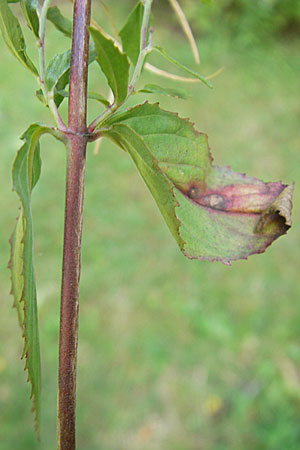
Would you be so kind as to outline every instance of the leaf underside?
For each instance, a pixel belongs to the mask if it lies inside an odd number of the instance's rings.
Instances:
[[[33,226],[31,212],[31,193],[39,178],[41,169],[39,146],[39,137],[45,133],[53,133],[51,129],[37,124],[32,124],[22,137],[24,143],[18,152],[14,161],[12,173],[13,179],[13,188],[16,192],[20,200],[20,213],[10,240],[11,248],[11,255],[9,265],[11,272],[11,290],[14,300],[13,305],[17,310],[18,318],[24,340],[23,357],[26,361],[25,368],[28,373],[28,380],[31,386],[31,395],[35,417],[35,430],[39,436],[40,405],[41,373],[38,328],[38,321],[36,291],[33,262]]]
[[[213,165],[206,135],[195,130],[192,123],[160,108],[158,104],[143,103],[125,112],[113,115],[104,125],[109,128],[102,132],[129,153],[155,200],[181,250],[187,257],[222,262],[228,265],[232,260],[243,259],[254,253],[261,253],[277,238],[286,232],[291,225],[291,204],[293,185],[287,186],[279,182],[265,183],[255,178],[234,172],[228,167],[220,168]]]

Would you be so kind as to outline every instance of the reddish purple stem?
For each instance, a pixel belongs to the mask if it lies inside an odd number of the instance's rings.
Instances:
[[[70,74],[70,88],[68,116],[68,131],[66,135],[68,140],[67,157],[64,240],[61,301],[59,349],[58,409],[58,448],[62,450],[75,450],[75,421],[76,399],[76,378],[78,327],[78,305],[80,270],[81,247],[85,162],[87,138],[86,134],[87,130],[86,117],[88,53],[89,36],[87,28],[90,22],[91,0],[75,0],[74,4],[72,48]]]

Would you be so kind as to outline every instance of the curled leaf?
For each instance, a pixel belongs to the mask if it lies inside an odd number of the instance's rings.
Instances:
[[[255,178],[234,172],[228,167],[213,166],[206,135],[196,131],[189,121],[180,118],[175,114],[163,110],[156,104],[152,105],[145,103],[120,114],[116,114],[109,119],[106,124],[109,128],[103,132],[129,153],[157,203],[172,233],[184,254],[190,258],[194,258],[221,261],[228,265],[233,260],[245,258],[254,253],[261,253],[276,239],[287,231],[291,225],[292,185],[286,186],[279,182],[265,183]]]

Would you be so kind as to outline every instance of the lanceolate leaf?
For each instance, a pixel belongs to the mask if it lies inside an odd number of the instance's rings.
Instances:
[[[51,129],[37,124],[32,124],[22,137],[24,143],[18,152],[14,161],[12,174],[13,178],[13,187],[19,197],[21,204],[20,214],[17,220],[16,226],[11,238],[11,256],[9,266],[11,270],[12,292],[14,299],[14,306],[17,308],[18,316],[24,339],[23,357],[27,360],[25,366],[28,372],[28,380],[31,385],[31,396],[35,413],[36,431],[39,431],[41,374],[38,329],[38,321],[36,291],[33,262],[33,228],[31,210],[31,193],[39,178],[40,174],[41,166],[38,140],[42,134],[47,133],[55,134]]]
[[[123,50],[128,56],[134,65],[136,65],[140,50],[140,32],[142,24],[143,14],[143,6],[141,2],[139,2],[130,14],[125,24],[119,33],[122,43]]]
[[[26,47],[24,38],[18,19],[14,15],[10,9],[8,5],[7,0],[0,0],[0,28],[5,42],[7,46],[13,55],[29,70],[35,75],[39,75],[36,68],[28,56],[26,52]]]
[[[213,167],[206,135],[197,132],[188,120],[184,120],[172,113],[161,110],[157,104],[152,105],[145,103],[123,113],[115,114],[104,125],[111,127],[104,133],[129,153],[157,203],[171,231],[184,254],[191,258],[218,260],[228,264],[232,260],[244,258],[254,253],[260,253],[278,237],[286,232],[291,225],[291,208],[292,186],[283,185],[279,182],[265,183],[257,179],[233,172],[228,168]]]
[[[51,22],[52,22],[54,26],[66,36],[71,38],[72,32],[72,22],[68,19],[62,15],[62,14],[57,6],[53,6],[48,9],[47,14],[47,19]]]
[[[120,52],[118,48],[114,44],[112,40],[108,39],[97,29],[90,27],[90,33],[95,45],[95,49],[97,53],[97,61],[107,79],[109,85],[114,95],[114,101],[117,106],[127,97],[129,69],[129,63],[126,55]]]
[[[36,0],[21,0],[20,3],[23,13],[26,19],[27,23],[29,27],[33,32],[37,39],[39,36],[39,20],[37,14],[37,9],[39,5],[38,1]]]
[[[197,72],[191,69],[190,69],[166,53],[165,50],[160,47],[153,47],[152,50],[157,52],[170,62],[175,65],[181,69],[185,72],[189,74],[203,82],[206,85],[211,88],[213,87],[210,81],[208,80]]]

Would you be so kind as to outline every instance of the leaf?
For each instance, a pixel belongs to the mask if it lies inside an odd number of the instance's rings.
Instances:
[[[39,178],[41,169],[41,165],[38,140],[42,134],[47,133],[55,134],[50,128],[34,124],[27,129],[22,138],[25,142],[18,152],[14,161],[12,174],[13,178],[13,188],[19,197],[21,204],[20,214],[10,241],[11,245],[11,256],[9,266],[11,271],[12,291],[14,299],[14,305],[17,309],[18,317],[24,339],[23,357],[26,359],[25,368],[28,372],[28,380],[31,385],[31,396],[33,403],[33,409],[35,413],[35,426],[37,434],[39,434],[41,374],[38,329],[38,320],[36,291],[33,262],[33,228],[31,210],[31,193]]]
[[[67,37],[71,37],[72,33],[72,22],[68,19],[62,15],[62,14],[57,6],[53,6],[48,9],[47,14],[47,19],[51,22],[52,22],[55,27]]]
[[[245,258],[254,253],[261,253],[277,238],[286,232],[291,225],[291,208],[292,186],[287,186],[280,183],[265,183],[255,178],[234,172],[227,168],[213,166],[206,135],[196,131],[191,123],[170,112],[162,110],[157,104],[151,105],[147,103],[137,106],[123,113],[114,114],[105,122],[103,134],[113,140],[122,148],[128,151],[155,200],[180,248],[187,257],[221,261],[227,265],[233,260]]]
[[[29,27],[32,31],[37,39],[38,37],[39,39],[39,20],[37,14],[37,10],[39,6],[39,4],[37,0],[21,0],[20,3],[24,16]]]
[[[138,2],[134,9],[130,14],[125,24],[119,33],[122,43],[123,50],[128,56],[134,65],[136,65],[140,51],[140,33],[142,24],[143,14],[143,10],[144,8],[141,2]]]
[[[90,27],[89,30],[94,42],[97,55],[97,61],[107,79],[109,85],[114,95],[114,103],[118,105],[127,98],[129,66],[128,60],[126,55],[120,52],[118,48],[114,44],[112,40],[108,39],[97,29]]]
[[[45,78],[45,82],[46,86],[49,91],[53,90],[56,85],[61,78],[69,71],[70,67],[71,52],[69,50],[62,53],[55,55],[49,63],[46,70]]]
[[[141,92],[155,94],[161,94],[170,96],[182,99],[186,99],[188,98],[188,94],[186,90],[179,88],[174,89],[172,88],[167,88],[154,84],[147,84],[141,89],[136,92]]]
[[[3,38],[8,48],[11,52],[19,61],[24,66],[31,72],[35,75],[38,75],[38,71],[28,56],[26,52],[26,46],[24,38],[18,19],[14,15],[8,6],[7,0],[0,0],[0,27]]]
[[[207,86],[211,89],[213,87],[210,81],[193,70],[189,68],[182,64],[172,57],[167,54],[161,47],[152,47],[152,51],[156,51],[157,52],[166,59],[173,64],[180,68],[187,73],[200,80]]]
[[[56,54],[49,63],[46,70],[45,81],[46,85],[49,90],[54,90],[54,102],[58,108],[66,96],[64,90],[69,82],[70,60],[71,56],[70,49],[60,54]],[[93,45],[90,43],[89,54],[89,64],[96,60],[96,53]],[[41,89],[36,94],[39,100],[41,100],[44,104],[44,99]]]

